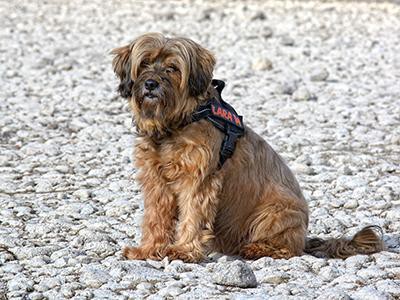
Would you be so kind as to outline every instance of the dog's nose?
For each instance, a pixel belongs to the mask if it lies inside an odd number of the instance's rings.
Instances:
[[[157,88],[159,84],[158,82],[152,79],[149,79],[145,81],[145,88],[150,91],[151,91]]]

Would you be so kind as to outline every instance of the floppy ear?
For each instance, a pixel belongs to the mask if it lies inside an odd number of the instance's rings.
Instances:
[[[206,91],[212,79],[215,63],[215,59],[212,53],[204,48],[198,45],[193,47],[194,55],[192,56],[191,63],[190,73],[188,81],[189,88],[189,92],[191,96],[195,97],[200,95]]]
[[[118,87],[118,91],[123,98],[128,98],[132,96],[133,81],[131,78],[131,68],[130,55],[131,49],[130,44],[122,47],[118,48],[112,50],[111,54],[115,55],[112,62],[113,67],[115,74],[120,78],[120,83]]]

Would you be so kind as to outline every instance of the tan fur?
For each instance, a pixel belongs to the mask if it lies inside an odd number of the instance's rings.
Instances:
[[[246,258],[253,259],[265,256],[276,258],[287,258],[302,254],[305,249],[310,253],[326,250],[333,257],[344,257],[357,253],[371,253],[382,249],[379,236],[366,230],[360,233],[349,243],[329,242],[330,251],[321,240],[306,241],[308,221],[308,207],[295,177],[281,158],[265,141],[248,127],[243,137],[238,140],[234,155],[218,170],[219,152],[223,134],[205,120],[193,123],[187,122],[195,108],[217,92],[210,86],[215,60],[210,52],[189,39],[181,38],[167,38],[160,34],[151,33],[139,37],[129,45],[114,50],[113,68],[121,81],[119,88],[121,95],[129,100],[138,131],[134,156],[136,168],[140,171],[137,180],[141,183],[145,202],[145,213],[142,228],[142,239],[140,247],[126,247],[123,253],[128,259],[160,259],[167,256],[171,259],[180,259],[190,262],[200,261],[210,251],[218,251],[229,254],[239,254]],[[150,79],[157,81],[160,86],[153,92],[157,100],[146,98],[145,82]],[[350,243],[353,250],[348,250]]]
[[[351,239],[343,238],[323,240],[318,238],[309,239],[306,244],[306,248],[304,251],[309,254],[320,257],[339,258],[346,258],[353,255],[360,254],[370,254],[384,250],[384,245],[381,238],[382,232],[381,228],[377,226],[367,226],[360,231]]]

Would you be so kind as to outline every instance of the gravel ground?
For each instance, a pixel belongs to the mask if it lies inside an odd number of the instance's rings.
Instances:
[[[100,299],[266,299],[400,299],[400,84],[400,7],[390,3],[346,2],[217,1],[213,2],[183,1],[142,1],[134,3],[103,1],[10,1],[0,0],[0,84],[0,299]],[[211,254],[207,263],[187,264],[180,261],[126,261],[121,258],[121,246],[138,243],[143,210],[142,197],[133,177],[131,154],[134,137],[127,105],[116,93],[117,80],[112,72],[109,51],[148,31],[159,31],[169,35],[183,35],[198,41],[213,51],[218,59],[215,77],[226,80],[225,98],[244,116],[245,121],[273,145],[295,171],[309,201],[311,212],[310,235],[322,237],[352,234],[363,226],[375,223],[383,227],[388,251],[369,256],[360,255],[343,260],[317,258],[305,256],[284,260],[265,258],[254,261],[241,261],[237,258]]]

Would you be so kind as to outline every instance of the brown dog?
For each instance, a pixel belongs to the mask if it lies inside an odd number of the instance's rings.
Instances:
[[[374,227],[363,228],[352,240],[340,239],[323,240],[317,239],[307,240],[308,207],[297,181],[283,160],[262,138],[245,125],[245,135],[238,139],[233,156],[220,166],[220,149],[225,135],[205,119],[194,122],[189,121],[197,108],[213,97],[220,100],[218,93],[211,83],[215,59],[210,52],[191,40],[184,38],[167,38],[160,34],[150,33],[139,37],[130,44],[113,50],[113,67],[120,80],[119,91],[122,97],[128,98],[135,120],[138,134],[134,156],[145,200],[145,212],[142,227],[142,239],[140,247],[126,247],[122,253],[129,259],[160,259],[167,256],[171,259],[181,259],[187,262],[198,262],[210,251],[217,251],[229,254],[239,254],[248,260],[266,256],[277,258],[288,258],[306,253],[342,258],[359,253],[373,253],[383,249],[381,238],[375,232]]]

